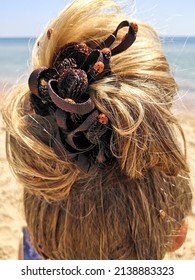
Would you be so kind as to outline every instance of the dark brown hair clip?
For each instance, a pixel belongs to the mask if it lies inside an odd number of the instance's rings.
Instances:
[[[58,128],[57,133],[53,142],[53,149],[58,156],[64,160],[70,160],[78,166],[82,171],[87,172],[95,165],[107,164],[112,161],[110,149],[110,140],[112,132],[108,117],[103,113],[98,111],[94,103],[90,97],[88,86],[92,83],[106,76],[111,75],[110,62],[111,57],[124,51],[132,45],[136,38],[137,28],[137,24],[123,21],[118,26],[114,32],[104,41],[99,44],[89,42],[85,44],[73,42],[66,45],[61,49],[54,59],[52,68],[42,67],[33,71],[30,76],[29,81],[29,86],[31,93],[30,97],[32,106],[36,113],[43,116],[52,115],[55,117]],[[114,42],[117,36],[118,31],[124,27],[129,27],[128,32],[122,41],[114,48],[110,50],[110,47]]]

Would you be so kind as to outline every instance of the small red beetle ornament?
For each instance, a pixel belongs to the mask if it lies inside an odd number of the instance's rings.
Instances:
[[[104,68],[104,63],[100,61],[99,61],[94,64],[93,68],[98,74],[99,72],[99,74],[103,72]]]
[[[99,113],[98,120],[99,122],[103,124],[108,124],[108,118],[105,114],[101,113],[100,115]]]
[[[47,35],[48,41],[50,39],[52,34],[54,30],[53,28],[49,28],[47,31]]]
[[[132,22],[131,25],[131,26],[135,33],[137,33],[138,29],[138,25],[136,23]]]
[[[161,209],[162,210],[159,210],[160,217],[161,219],[165,219],[166,217],[167,216],[165,211]]]
[[[104,48],[102,51],[103,54],[106,59],[110,59],[111,55],[111,50],[108,48]]]

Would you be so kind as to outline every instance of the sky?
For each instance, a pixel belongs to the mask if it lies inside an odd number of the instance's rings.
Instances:
[[[1,7],[0,12],[0,37],[37,37],[44,29],[51,19],[55,17],[58,13],[70,0],[4,0],[0,0]],[[133,6],[135,11],[134,18],[147,22],[155,28],[160,35],[181,36],[195,36],[195,1],[193,0],[122,0],[122,3],[132,7],[132,2],[134,2]],[[130,8],[125,10],[125,12],[130,11]]]

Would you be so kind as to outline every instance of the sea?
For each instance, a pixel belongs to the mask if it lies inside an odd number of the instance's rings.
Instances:
[[[180,88],[180,95],[185,99],[191,100],[192,96],[195,101],[195,37],[176,37],[171,37],[160,37],[163,46],[164,52],[170,65],[173,74]],[[31,71],[31,54],[33,46],[37,38],[0,38],[0,90],[5,89],[14,84],[27,81],[29,75]],[[194,105],[195,108],[195,102]]]

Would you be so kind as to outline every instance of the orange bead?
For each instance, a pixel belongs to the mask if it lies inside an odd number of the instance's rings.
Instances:
[[[138,31],[138,25],[137,24],[132,22],[131,25],[131,26],[135,33]]]
[[[108,124],[108,118],[105,114],[101,113],[98,117],[98,121],[103,124]]]
[[[102,73],[104,69],[104,63],[100,61],[99,61],[95,63],[93,67],[94,70],[98,73]]]
[[[104,48],[102,51],[103,54],[106,59],[110,59],[111,55],[111,50],[108,48]]]

